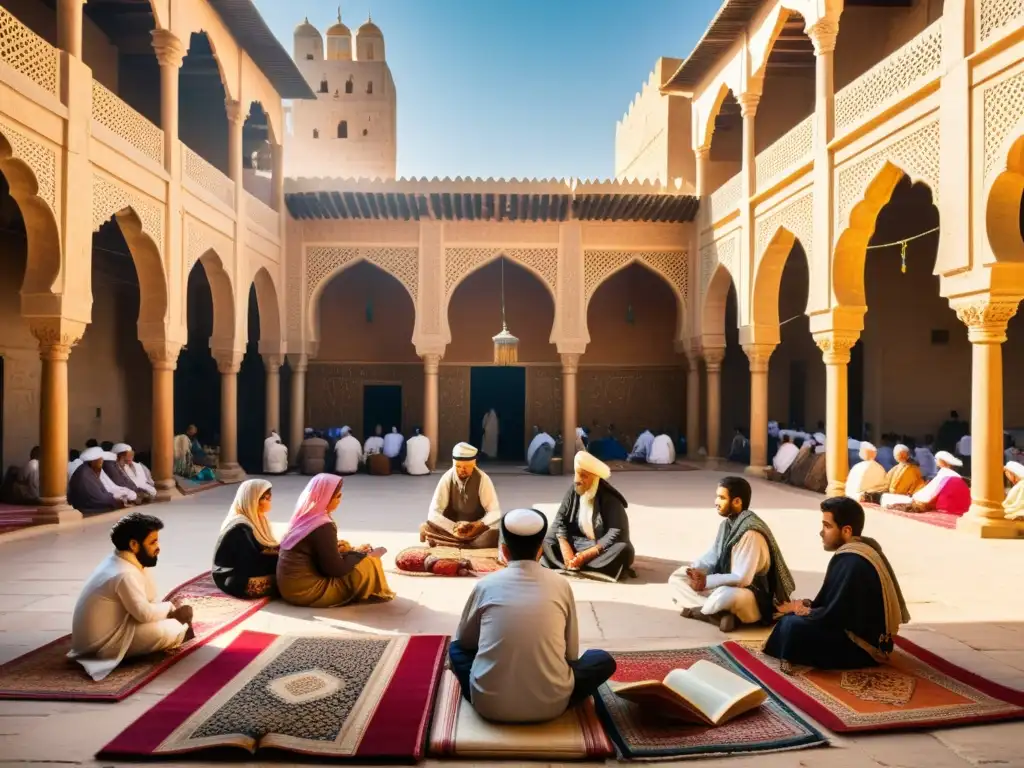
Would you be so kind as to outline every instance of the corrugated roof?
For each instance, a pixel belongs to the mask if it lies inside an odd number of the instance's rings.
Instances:
[[[268,79],[283,99],[316,99],[315,95],[290,56],[270,30],[251,0],[209,0],[210,5],[215,9],[238,43],[248,54]]]

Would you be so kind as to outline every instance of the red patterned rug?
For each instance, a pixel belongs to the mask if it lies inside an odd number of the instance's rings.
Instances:
[[[768,699],[761,707],[716,727],[684,723],[659,717],[657,713],[618,696],[605,684],[597,697],[598,711],[621,760],[674,760],[725,755],[787,751],[828,745],[828,739],[793,711],[770,691]],[[613,652],[618,668],[612,679],[621,683],[652,679],[662,680],[672,669],[686,669],[699,660],[709,661],[745,677],[751,677],[718,646],[664,651]]]
[[[444,636],[385,637],[295,637],[243,631],[223,652],[127,728],[97,754],[105,758],[151,758],[231,748],[254,752],[270,749],[337,760],[415,762],[422,758],[428,724],[449,640]]]
[[[389,570],[396,574],[416,576],[446,576],[450,577],[465,576],[472,577],[485,575],[505,568],[498,561],[498,549],[465,549],[445,546],[429,547],[423,544],[404,549],[396,555],[395,568]],[[462,562],[463,568],[457,567]]]
[[[834,732],[855,732],[938,728],[1024,718],[1024,693],[1007,688],[963,669],[901,637],[896,637],[897,648],[888,664],[862,670],[828,671],[796,666],[788,673],[781,672],[779,661],[761,653],[761,643],[725,643],[724,648],[765,686]]]
[[[946,512],[936,511],[924,512],[918,513],[883,507],[877,504],[869,503],[863,503],[862,506],[866,509],[878,510],[888,514],[914,520],[938,527],[948,529],[955,529],[960,517]]]
[[[39,524],[34,518],[36,507],[5,504],[0,504],[0,533],[5,533],[33,526]]]
[[[181,659],[258,611],[268,603],[270,599],[242,600],[223,593],[214,583],[208,571],[173,590],[163,599],[185,602],[193,607],[195,637],[176,649],[124,662],[102,681],[92,681],[78,663],[67,658],[71,645],[71,636],[67,635],[0,666],[0,699],[47,699],[73,701],[120,701],[141,688]]]

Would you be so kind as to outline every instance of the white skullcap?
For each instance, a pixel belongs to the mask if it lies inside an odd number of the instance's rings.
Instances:
[[[897,444],[893,449],[894,456],[899,454],[904,453],[910,454],[910,450],[908,446],[903,444]]]
[[[942,461],[956,467],[962,467],[962,461],[958,458],[946,451],[939,451],[934,457],[936,461]]]
[[[611,471],[608,465],[598,459],[587,451],[581,451],[576,454],[574,461],[574,469],[585,471],[602,479],[609,479]]]
[[[475,460],[478,452],[477,448],[466,442],[460,442],[453,447],[452,456],[455,461],[466,461]]]
[[[103,449],[97,446],[93,446],[84,450],[80,455],[80,459],[84,462],[87,463],[104,458],[104,454]]]
[[[546,520],[534,509],[514,509],[505,514],[503,521],[503,526],[506,531],[516,536],[529,537],[534,536],[541,532],[546,526]]]
[[[103,452],[102,457],[104,461],[116,461],[117,457],[113,452]]]
[[[875,445],[867,441],[862,441],[859,446],[859,450],[862,455],[865,452],[872,452],[877,453],[877,449]]]
[[[1024,478],[1024,465],[1015,461],[1007,462],[1004,468],[1020,478]]]
[[[111,452],[116,455],[127,452],[133,450],[131,446],[126,443],[118,443],[113,446]]]

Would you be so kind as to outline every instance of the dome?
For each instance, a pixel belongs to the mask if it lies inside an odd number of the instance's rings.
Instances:
[[[375,37],[383,39],[383,34],[379,27],[372,22],[369,18],[365,23],[360,26],[357,31],[357,36]]]
[[[351,30],[342,22],[340,9],[339,7],[337,22],[330,27],[326,32],[326,37],[351,37]]]
[[[320,38],[320,33],[309,21],[307,16],[303,22],[296,27],[294,33],[295,37]]]

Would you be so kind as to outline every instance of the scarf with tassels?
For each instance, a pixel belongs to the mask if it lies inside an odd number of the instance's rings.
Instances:
[[[848,632],[848,636],[860,647],[872,655],[876,660],[883,661],[887,660],[893,648],[893,639],[898,633],[900,625],[909,622],[911,618],[900,587],[892,568],[879,543],[874,539],[867,537],[857,537],[838,549],[836,554],[851,553],[859,555],[868,561],[874,568],[881,584],[885,622],[885,631],[877,640],[877,644]]]

